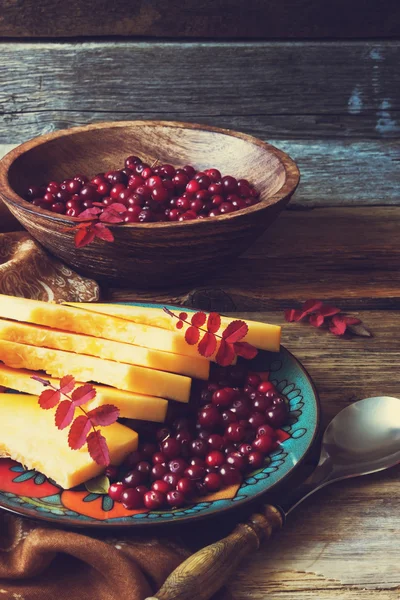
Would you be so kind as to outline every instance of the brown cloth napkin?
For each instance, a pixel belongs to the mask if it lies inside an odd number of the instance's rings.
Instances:
[[[189,554],[173,533],[167,538],[151,537],[137,534],[131,530],[123,534],[98,534],[84,530],[74,531],[60,530],[51,525],[39,525],[27,519],[23,519],[0,510],[0,600],[74,600],[79,597],[88,600],[141,600],[156,593],[166,578]],[[44,251],[25,231],[0,234],[0,293],[43,300],[96,301],[99,297],[99,288],[96,282],[83,278]],[[214,600],[229,600],[232,596],[223,589]]]
[[[0,293],[12,296],[20,296],[38,300],[60,302],[64,301],[87,302],[99,300],[100,291],[98,284],[93,280],[82,277],[58,260],[47,253],[26,231],[0,233]]]

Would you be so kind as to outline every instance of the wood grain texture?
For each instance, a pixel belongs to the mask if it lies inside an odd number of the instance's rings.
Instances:
[[[167,293],[138,293],[134,289],[124,290],[109,289],[108,298],[117,301],[132,301],[178,303],[207,310],[218,310],[222,311],[271,309],[297,306],[298,302],[314,297],[332,301],[345,308],[400,308],[399,236],[400,218],[400,207],[360,207],[356,208],[316,209],[308,211],[284,211],[271,229],[256,241],[250,249],[229,268],[209,279],[193,290],[188,288],[172,289]]]
[[[399,599],[400,583],[398,534],[400,530],[400,518],[398,510],[398,486],[400,466],[384,472],[335,484],[313,495],[289,516],[285,528],[275,536],[272,543],[263,546],[243,563],[231,585],[236,600],[373,600],[380,598],[395,600]],[[355,312],[372,331],[374,337],[343,339],[303,324],[284,324],[282,312],[239,313],[242,318],[255,318],[266,322],[283,324],[283,344],[300,359],[311,375],[320,394],[324,424],[350,403],[363,398],[381,394],[400,396],[397,371],[400,357],[400,341],[394,333],[400,327],[400,311],[360,311]],[[196,530],[185,533],[200,544],[204,544],[223,535],[238,519],[245,520],[245,514],[239,513],[215,522],[205,532],[198,523]],[[279,494],[284,495],[286,490],[280,489]]]
[[[187,0],[182,11],[182,3],[175,0],[166,3],[161,0],[134,0],[128,1],[116,0],[112,3],[105,0],[98,0],[88,3],[81,0],[73,0],[67,4],[60,1],[42,0],[39,11],[36,0],[24,0],[22,17],[22,5],[12,0],[3,0],[0,24],[0,36],[17,37],[135,36],[246,38],[260,37],[277,38],[338,37],[342,38],[395,36],[400,34],[400,15],[398,3],[394,0],[355,0],[350,7],[345,0],[333,0],[322,9],[319,0],[271,0],[267,3],[260,0],[250,0],[245,3],[241,0]]]
[[[133,280],[140,289],[168,288],[178,282],[198,282],[211,272],[222,269],[252,244],[273,222],[290,199],[299,181],[298,167],[286,154],[271,146],[249,136],[220,129],[171,122],[136,121],[124,123],[106,123],[63,131],[37,138],[16,148],[0,162],[0,195],[10,211],[20,222],[43,246],[80,273],[107,283],[111,281],[118,285],[129,285]],[[251,171],[252,181],[260,195],[260,202],[241,211],[207,219],[182,222],[133,223],[122,226],[110,226],[114,236],[113,244],[97,239],[83,248],[76,248],[74,243],[76,219],[36,207],[23,199],[29,185],[41,185],[49,181],[61,181],[72,174],[84,173],[90,176],[123,166],[125,158],[134,152],[150,165],[156,160],[179,166],[190,163],[200,170],[213,166],[225,174],[232,173],[242,179]]]
[[[0,73],[0,142],[19,142],[41,134],[65,127],[100,121],[142,119],[172,119],[206,123],[247,131],[265,139],[344,137],[355,138],[397,138],[400,132],[400,75],[398,67],[400,55],[400,41],[369,41],[350,42],[195,42],[124,42],[42,43],[36,42],[0,43],[1,60]]]

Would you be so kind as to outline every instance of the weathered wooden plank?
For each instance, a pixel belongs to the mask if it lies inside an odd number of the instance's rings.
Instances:
[[[19,141],[56,128],[93,121],[144,118],[160,118],[207,122],[251,132],[263,138],[386,137],[397,137],[400,132],[400,73],[398,67],[400,52],[400,41],[318,42],[107,42],[79,43],[1,43],[0,90],[0,142]]]
[[[260,0],[218,0],[186,1],[183,10],[181,1],[173,0],[167,3],[160,0],[127,2],[122,0],[115,0],[111,3],[106,0],[98,0],[88,3],[81,0],[73,0],[67,3],[61,1],[41,0],[39,11],[36,0],[24,0],[22,13],[22,5],[12,0],[3,0],[0,24],[0,36],[17,37],[132,36],[197,37],[209,37],[224,38],[229,37],[252,38],[260,37],[279,38],[337,37],[341,38],[394,36],[400,34],[400,17],[399,6],[396,0],[367,1],[363,0],[353,0],[350,10],[346,0],[333,0],[322,9],[319,0],[274,0],[267,2]]]
[[[399,244],[400,208],[359,207],[354,208],[320,209],[309,211],[284,211],[276,222],[230,269],[217,274],[195,290],[184,289],[155,292],[140,292],[136,290],[109,290],[109,296],[111,300],[171,303],[183,303],[207,310],[254,310],[293,307],[299,302],[313,297],[332,301],[344,308],[400,308],[400,253]]]

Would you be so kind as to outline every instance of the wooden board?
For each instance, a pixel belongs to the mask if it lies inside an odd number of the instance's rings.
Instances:
[[[241,0],[190,0],[185,2],[183,11],[182,3],[176,0],[165,2],[161,0],[135,0],[130,2],[117,0],[111,3],[106,0],[98,0],[89,3],[82,0],[73,0],[67,3],[61,1],[41,0],[39,11],[36,0],[24,0],[23,7],[12,0],[3,0],[0,24],[0,36],[17,37],[132,36],[197,37],[212,37],[221,38],[232,37],[247,38],[258,37],[281,38],[338,37],[380,37],[400,35],[400,15],[398,2],[394,0],[354,0],[349,8],[347,0],[332,0],[322,8],[319,0],[252,0],[245,2]]]
[[[297,42],[110,42],[99,41],[78,43],[0,42],[1,63],[0,70],[0,143],[19,142],[52,130],[95,121],[150,118],[185,120],[229,127],[255,134],[263,139],[380,138],[397,138],[400,132],[400,45],[399,41]]]
[[[400,529],[400,517],[398,509],[398,485],[400,466],[386,472],[335,484],[315,494],[291,514],[284,530],[243,564],[231,586],[235,600],[374,600],[399,600],[400,582],[398,533]],[[240,313],[243,318],[255,318],[267,322],[283,324],[283,342],[303,363],[313,378],[320,394],[324,424],[351,402],[376,395],[399,395],[397,370],[400,358],[400,340],[392,333],[400,328],[400,311],[357,311],[356,313],[373,332],[374,337],[344,339],[303,324],[284,324],[281,312]],[[200,525],[185,534],[203,544],[231,530],[238,519],[238,514],[221,519],[206,529]]]
[[[218,274],[194,290],[185,289],[160,292],[138,292],[134,290],[110,290],[107,297],[114,301],[136,301],[170,303],[182,303],[207,310],[254,310],[293,307],[299,302],[313,297],[329,300],[349,309],[360,308],[400,308],[400,248],[399,243],[400,207],[387,208],[362,207],[356,208],[318,209],[307,211],[284,211],[276,222],[228,271]]]

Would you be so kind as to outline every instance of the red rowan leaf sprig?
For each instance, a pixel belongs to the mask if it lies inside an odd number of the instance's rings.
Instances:
[[[55,413],[55,424],[58,429],[62,430],[69,427],[68,438],[69,447],[73,450],[78,450],[87,444],[88,451],[92,459],[101,466],[106,466],[111,462],[106,440],[96,426],[107,426],[117,421],[120,412],[118,408],[111,404],[105,404],[88,411],[83,408],[84,404],[96,397],[96,389],[90,384],[83,384],[76,388],[76,382],[73,376],[67,375],[61,379],[58,388],[49,381],[38,376],[31,377],[48,388],[39,395],[39,405],[46,410],[57,407]],[[75,412],[77,408],[82,413],[75,418]]]
[[[372,337],[371,333],[364,325],[360,319],[343,314],[340,308],[327,304],[325,304],[321,301],[312,299],[306,301],[300,309],[287,309],[285,312],[285,320],[288,322],[308,321],[313,327],[319,328],[325,326],[333,334],[337,336],[342,336],[348,331],[353,334],[364,337]]]
[[[241,341],[248,334],[248,326],[243,320],[235,320],[228,324],[221,334],[218,333],[221,327],[221,317],[218,313],[214,312],[207,314],[203,312],[198,312],[191,314],[190,319],[186,312],[175,313],[164,306],[163,310],[170,316],[177,319],[176,328],[181,330],[185,323],[188,327],[185,332],[185,340],[190,345],[196,345],[200,355],[209,358],[217,351],[215,358],[216,362],[222,366],[227,366],[231,364],[237,355],[249,359],[253,359],[259,351],[249,343]]]
[[[127,213],[127,207],[121,203],[114,203],[103,211],[104,205],[98,202],[94,202],[92,207],[85,210],[79,216],[80,223],[67,230],[76,230],[74,243],[77,248],[81,248],[91,243],[96,238],[109,242],[114,242],[114,236],[112,232],[107,226],[107,224],[122,224]]]

